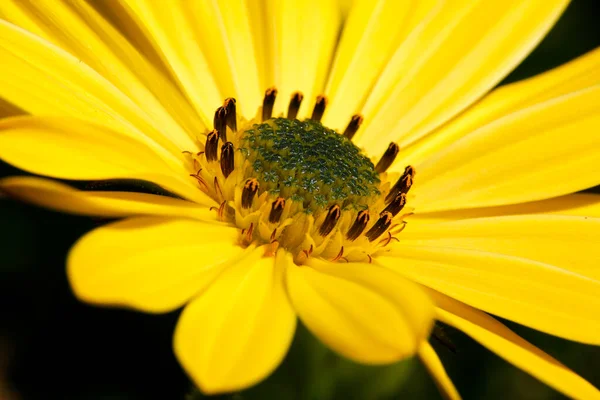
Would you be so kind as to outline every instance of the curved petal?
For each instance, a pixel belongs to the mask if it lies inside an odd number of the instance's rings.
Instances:
[[[553,388],[571,398],[584,400],[600,399],[600,391],[561,363],[523,339],[495,319],[482,312],[442,295],[431,292],[438,306],[437,313],[438,319],[462,331],[501,357]]]
[[[316,96],[322,94],[336,46],[341,22],[341,11],[336,0],[312,0],[299,2],[292,0],[267,0],[266,13],[267,26],[271,29],[267,33],[270,48],[271,62],[273,73],[273,82],[279,92],[278,96],[280,100],[275,104],[275,115],[286,111],[291,95],[297,91],[302,91],[304,98],[298,116],[309,116],[315,103]]]
[[[420,164],[471,132],[496,120],[534,105],[596,85],[600,84],[600,47],[559,67],[525,80],[502,86],[494,90],[464,112],[413,144],[401,148],[397,158],[399,162],[392,166],[389,170],[402,171],[406,165]]]
[[[530,214],[551,214],[593,217],[600,218],[600,194],[588,193],[579,193],[538,201],[504,206],[477,208],[414,214],[407,219],[411,222],[424,223],[433,223],[473,218]]]
[[[157,131],[147,113],[132,101],[108,81],[80,60],[47,41],[24,30],[4,20],[0,20],[0,50],[3,56],[0,65],[0,96],[29,113],[50,116],[74,117],[109,127],[146,143],[157,143],[164,148],[163,152],[169,151],[172,157],[182,151],[161,133]]]
[[[292,303],[303,323],[327,345],[344,356],[359,362],[371,364],[391,363],[415,354],[421,341],[428,335],[432,322],[432,314],[431,303],[420,288],[393,273],[375,265],[352,263],[332,263],[313,260],[310,266],[301,266],[291,265],[287,270],[287,288]]]
[[[81,299],[94,304],[125,306],[148,312],[166,312],[179,308],[211,283],[226,267],[238,261],[244,250],[237,245],[238,232],[235,228],[218,222],[203,222],[194,220],[153,217],[138,217],[124,220],[98,228],[82,237],[71,250],[67,262],[67,271],[72,290]]]
[[[170,81],[141,55],[110,23],[89,4],[83,1],[47,0],[28,2],[17,0],[0,1],[0,14],[6,19],[33,32],[66,50],[84,62],[113,84],[137,104],[145,112],[154,125],[160,127],[161,132],[182,149],[195,147],[193,134],[202,129],[202,122]]]
[[[408,245],[438,247],[457,249],[476,250],[513,256],[537,261],[592,278],[600,282],[600,267],[598,263],[600,256],[600,218],[551,215],[522,215],[514,216],[466,219],[452,222],[414,226],[404,230],[401,236],[403,244]]]
[[[180,82],[182,89],[196,106],[210,121],[214,111],[225,97],[236,97],[239,103],[239,108],[245,116],[252,117],[261,103],[264,89],[259,87],[259,73],[251,20],[251,7],[254,2],[226,0],[211,2],[193,2],[178,0],[167,3],[142,0],[128,2],[127,7],[131,16],[145,29],[154,41],[156,49],[162,56]]]
[[[183,165],[183,155],[177,162],[168,162],[160,156],[160,151],[119,133],[101,126],[69,118],[16,117],[0,121],[0,158],[17,167],[33,173],[61,179],[92,180],[123,178],[141,179],[153,182],[169,190],[202,204],[210,203],[210,199],[196,187]]]
[[[397,141],[402,147],[419,139],[457,114],[491,89],[518,64],[535,47],[558,18],[568,3],[568,0],[556,0],[540,2],[535,0],[514,0],[508,1],[482,0],[476,1],[466,0],[455,2],[444,2],[427,16],[397,49],[375,85],[370,89],[363,111],[365,118],[365,127],[363,135],[357,134],[358,143],[365,146],[371,154],[380,154],[391,141]]]
[[[441,361],[435,352],[435,351],[428,342],[423,342],[419,349],[419,357],[433,378],[444,399],[453,400],[460,400],[461,398],[459,394],[445,370]]]
[[[290,345],[296,327],[296,317],[285,293],[283,282],[284,269],[291,261],[291,257],[281,250],[276,257],[263,257],[264,249],[258,248],[222,273],[216,281],[198,298],[190,303],[184,310],[177,326],[174,338],[175,353],[186,371],[204,393],[210,394],[240,390],[252,385],[268,376],[282,361]]]
[[[345,24],[327,85],[326,93],[330,99],[325,118],[326,125],[340,129],[344,128],[353,113],[359,113],[370,91],[396,48],[404,42],[427,17],[436,12],[440,5],[438,0],[411,2],[376,0],[356,0],[349,10],[351,11]]]
[[[257,1],[237,0],[223,0],[208,2],[189,2],[184,0],[182,4],[188,15],[194,22],[191,26],[198,44],[206,58],[222,94],[226,97],[236,97],[242,114],[248,118],[253,117],[262,103],[265,87],[259,87],[259,74],[255,46],[251,24],[251,16],[249,8]],[[216,110],[217,104],[210,111]],[[171,2],[167,7],[173,7]]]
[[[199,205],[198,203],[163,196],[141,193],[123,192],[81,191],[64,184],[47,179],[32,177],[8,177],[0,180],[0,191],[18,199],[40,206],[68,213],[105,217],[124,217],[138,215],[176,216],[211,221],[215,221],[215,212],[207,208],[216,204]]]
[[[551,265],[527,259],[481,251],[460,249],[448,247],[406,244],[397,242],[391,252],[377,257],[376,261],[406,277],[479,309],[542,331],[568,339],[590,344],[600,344],[600,338],[597,333],[600,329],[600,281]]]
[[[203,53],[193,26],[195,22],[193,13],[185,6],[192,2],[177,0],[167,3],[158,1],[138,0],[131,0],[122,3],[123,9],[140,28],[177,80],[181,90],[187,97],[203,120],[206,126],[211,126],[214,111],[222,102],[224,98],[218,87],[218,77],[214,76],[207,58]]]
[[[594,186],[600,182],[600,137],[597,133],[600,128],[600,84],[587,89],[536,105],[496,121],[465,136],[422,164],[416,166],[417,176],[414,188],[415,199],[411,204],[420,212],[501,205],[545,199],[574,192]]]

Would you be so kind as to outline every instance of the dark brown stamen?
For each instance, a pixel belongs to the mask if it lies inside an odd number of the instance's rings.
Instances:
[[[391,224],[393,216],[390,212],[384,211],[380,214],[380,218],[377,221],[373,226],[365,235],[370,242],[376,239],[388,229]]]
[[[221,158],[220,162],[221,170],[224,176],[228,177],[234,169],[234,148],[232,142],[226,142],[221,148]]]
[[[219,107],[216,111],[214,117],[214,128],[218,133],[223,143],[227,142],[226,121],[226,111],[225,107]]]
[[[402,210],[406,203],[406,194],[404,193],[399,193],[394,199],[384,210],[385,211],[389,212],[394,216],[395,216]]]
[[[368,210],[364,210],[359,212],[354,223],[348,231],[346,236],[348,240],[353,241],[357,239],[362,233],[366,227],[370,219],[370,216]]]
[[[233,132],[237,132],[237,127],[236,104],[236,100],[233,98],[228,98],[224,101],[224,105],[226,112],[226,121],[227,125]]]
[[[278,223],[280,219],[284,209],[285,205],[285,199],[281,197],[279,197],[272,203],[271,210],[269,216],[269,222],[272,223]]]
[[[345,130],[343,135],[349,139],[351,140],[361,125],[363,121],[363,117],[361,115],[357,114],[353,115],[348,125]]]
[[[318,122],[320,122],[324,113],[327,104],[327,100],[325,96],[319,95],[316,100],[316,101],[311,118],[311,120]]]
[[[271,88],[266,90],[265,95],[263,100],[262,119],[263,122],[271,118],[273,110],[274,103],[277,95],[277,88]]]
[[[300,92],[295,92],[292,96],[289,104],[287,116],[288,119],[296,119],[301,103],[303,99],[303,94]]]
[[[219,135],[217,130],[215,129],[208,134],[205,146],[205,156],[208,162],[216,161],[218,156],[218,145]]]
[[[242,191],[241,200],[242,208],[246,209],[251,208],[254,197],[257,193],[259,186],[259,181],[255,178],[249,178],[245,183]]]
[[[375,168],[376,172],[381,173],[385,172],[394,161],[399,151],[399,147],[396,143],[392,142],[388,147],[382,157],[377,164]]]
[[[385,200],[387,204],[394,199],[400,193],[406,194],[412,186],[415,174],[415,168],[409,165],[410,166],[405,167],[405,170],[403,174],[398,180],[387,195]]]
[[[333,229],[336,225],[341,215],[341,209],[338,205],[334,205],[329,208],[327,215],[324,220],[319,230],[319,234],[322,236],[327,236]]]

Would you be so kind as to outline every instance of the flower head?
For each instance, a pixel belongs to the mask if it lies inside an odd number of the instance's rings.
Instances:
[[[448,397],[459,397],[427,340],[435,318],[460,329],[509,361],[571,397],[599,398],[596,388],[495,320],[489,313],[571,340],[598,345],[600,324],[600,275],[597,271],[600,201],[596,196],[569,194],[598,184],[600,107],[599,50],[538,77],[490,91],[536,44],[564,9],[566,1],[394,2],[355,1],[345,20],[336,2],[212,2],[131,0],[124,2],[0,2],[0,52],[0,95],[22,114],[0,121],[0,158],[37,175],[74,181],[126,180],[152,184],[157,193],[78,190],[67,184],[36,177],[7,177],[0,182],[3,191],[31,202],[69,212],[123,218],[86,234],[72,249],[68,259],[68,276],[76,296],[91,303],[129,307],[148,312],[165,312],[185,306],[174,335],[175,354],[194,381],[207,393],[241,390],[265,378],[283,360],[299,318],[319,339],[344,356],[365,363],[389,363],[418,354]]]

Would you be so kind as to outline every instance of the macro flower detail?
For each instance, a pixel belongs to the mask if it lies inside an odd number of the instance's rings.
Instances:
[[[392,143],[375,166],[350,140],[359,126],[360,116],[352,116],[343,135],[323,126],[320,121],[325,109],[326,100],[322,95],[317,99],[310,119],[300,120],[295,118],[303,96],[298,91],[291,96],[286,118],[272,118],[272,110],[276,97],[277,90],[273,88],[266,91],[262,107],[259,111],[260,119],[244,120],[237,115],[235,99],[229,99],[215,111],[214,130],[207,134],[203,148],[198,153],[186,152],[190,157],[190,175],[196,179],[201,190],[219,204],[215,209],[220,220],[229,222],[241,230],[240,244],[247,245],[254,243],[269,244],[274,255],[279,247],[292,254],[295,263],[302,266],[310,257],[347,262],[372,262],[373,257],[393,241],[406,224],[403,218],[411,213],[399,214],[405,207],[415,173],[413,166],[408,166],[395,182],[388,183],[386,169],[392,164],[397,153],[397,145]]]
[[[493,89],[533,49],[564,10],[567,1],[400,2],[355,0],[345,16],[337,1],[212,2],[127,0],[121,1],[0,2],[0,159],[37,176],[2,178],[0,190],[19,199],[65,212],[121,219],[87,233],[71,248],[66,269],[75,296],[89,303],[160,313],[184,308],[175,329],[173,348],[179,361],[199,389],[210,394],[241,390],[264,380],[284,359],[299,320],[319,339],[342,356],[367,364],[391,363],[418,355],[446,397],[460,397],[428,340],[435,320],[459,329],[510,362],[568,396],[583,399],[600,398],[598,390],[574,372],[505,327],[493,315],[560,337],[593,345],[600,345],[600,276],[597,265],[600,230],[600,199],[594,194],[572,194],[600,183],[600,49],[539,76]],[[97,190],[98,181],[110,183],[117,190]],[[125,181],[142,191],[119,190]]]

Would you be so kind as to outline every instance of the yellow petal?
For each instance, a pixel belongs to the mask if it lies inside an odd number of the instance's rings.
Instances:
[[[259,75],[249,11],[251,1],[243,0],[194,1],[190,2],[185,0],[180,3],[193,22],[191,28],[198,45],[207,59],[209,65],[222,94],[226,97],[236,97],[242,114],[248,118],[253,117],[262,103],[262,98],[266,87],[259,87]],[[208,111],[213,111],[220,104],[216,104]],[[171,8],[172,3],[166,7]]]
[[[600,85],[536,105],[498,120],[467,135],[415,168],[418,173],[414,188],[415,199],[411,204],[420,212],[510,204],[544,199],[578,191],[598,184],[600,175],[600,137],[597,133],[600,128]]]
[[[365,119],[364,136],[357,136],[359,144],[364,145],[371,154],[378,154],[383,151],[390,141],[398,141],[402,147],[416,140],[442,124],[467,107],[497,84],[535,47],[561,14],[567,4],[568,0],[556,0],[540,2],[536,0],[516,0],[506,1],[484,0],[477,1],[463,0],[456,2],[440,2],[396,50],[377,82],[369,91],[369,96],[363,108]]]
[[[397,165],[393,165],[390,170],[402,171],[407,164],[413,165],[422,163],[457,140],[475,130],[507,115],[537,104],[596,85],[600,83],[600,47],[576,59],[550,71],[528,79],[497,88],[463,113],[415,143],[401,149],[396,160],[402,160]]]
[[[411,226],[401,234],[402,244],[411,245],[463,249],[482,251],[520,257],[545,263],[595,279],[600,282],[600,269],[597,264],[600,257],[600,218],[548,215],[522,215],[516,216],[479,218],[425,225]]]
[[[468,250],[437,246],[404,244],[403,242],[396,244],[391,252],[386,255],[377,257],[377,262],[415,281],[479,309],[542,331],[568,339],[590,344],[600,344],[600,297],[600,281],[555,266],[521,258],[475,250]]]
[[[8,177],[0,180],[0,191],[24,201],[40,206],[64,212],[85,215],[107,217],[123,217],[137,215],[179,216],[211,221],[215,220],[215,211],[211,211],[209,207],[217,204],[210,204],[200,205],[196,203],[169,197],[142,193],[93,191],[89,192],[77,190],[67,185],[46,179],[33,177]]]
[[[157,131],[147,113],[132,101],[107,80],[80,60],[47,41],[28,32],[6,21],[0,20],[0,50],[3,56],[0,65],[0,96],[15,105],[32,114],[51,116],[74,117],[109,127],[142,141],[158,143],[175,156],[183,150],[177,147],[161,133]]]
[[[94,2],[93,7],[123,35],[150,63],[158,69],[175,84],[177,80],[173,75],[157,51],[146,31],[133,20],[127,10],[126,1],[116,2],[108,0],[100,0]]]
[[[147,180],[201,204],[207,204],[209,198],[196,187],[194,181],[183,166],[183,158],[177,163],[168,162],[159,156],[160,152],[120,133],[100,126],[68,118],[20,117],[16,117],[0,121],[0,158],[17,167],[33,173],[62,179],[95,180],[118,178],[127,178]]]
[[[265,36],[269,41],[274,84],[279,91],[278,98],[275,107],[275,115],[286,111],[291,95],[296,91],[301,91],[304,95],[304,100],[300,109],[299,117],[310,116],[315,103],[316,96],[323,93],[325,83],[337,41],[341,19],[340,10],[335,0],[307,0],[303,1],[287,0],[266,0],[267,25],[272,29]]]
[[[221,104],[224,99],[223,93],[219,90],[217,78],[211,70],[210,65],[199,44],[199,39],[195,33],[193,15],[187,7],[191,2],[180,0],[174,0],[168,2],[140,0],[132,0],[122,3],[124,9],[146,36],[151,44],[175,77],[181,90],[187,97],[203,120],[206,126],[211,126],[214,110]]]
[[[353,5],[343,31],[332,68],[326,92],[331,100],[327,107],[325,122],[328,126],[344,129],[353,113],[359,113],[371,89],[396,48],[414,32],[416,26],[420,23],[435,9],[439,2],[434,0],[416,2],[357,0]]]
[[[153,125],[160,127],[161,132],[181,148],[195,148],[193,132],[203,129],[202,122],[170,81],[144,58],[124,37],[89,4],[82,1],[74,2],[47,0],[28,2],[16,0],[0,1],[0,14],[4,14],[6,19],[39,35],[66,50],[84,62],[113,84],[146,112]],[[177,120],[172,116],[178,116]]]
[[[498,321],[484,313],[440,294],[432,293],[438,305],[437,313],[440,320],[462,331],[501,357],[543,382],[571,398],[584,400],[600,399],[600,391],[561,363],[517,335]]]
[[[283,282],[284,269],[291,261],[290,255],[280,251],[276,257],[262,257],[265,249],[259,248],[223,272],[213,284],[204,293],[185,308],[176,329],[174,340],[175,353],[185,370],[204,393],[210,394],[240,390],[255,384],[270,374],[284,358],[294,334],[296,323],[296,317],[285,293]]]
[[[435,352],[435,351],[428,342],[423,342],[419,349],[419,357],[427,369],[434,379],[436,385],[445,399],[452,400],[460,400],[461,398],[459,394],[445,370],[441,361]]]
[[[421,341],[427,336],[431,327],[432,315],[431,303],[420,288],[393,273],[375,265],[351,263],[332,263],[313,260],[310,266],[301,266],[291,265],[287,271],[287,282],[288,292],[293,305],[304,324],[327,345],[344,356],[359,362],[371,364],[391,363],[415,354]]]
[[[440,222],[462,219],[486,217],[531,214],[550,214],[595,217],[600,218],[600,195],[591,193],[578,193],[539,201],[503,206],[478,208],[415,214],[410,217],[409,222],[427,223]]]
[[[82,237],[71,250],[67,262],[68,277],[73,290],[80,299],[94,304],[125,306],[148,312],[167,312],[180,307],[210,284],[225,268],[240,259],[243,250],[236,245],[238,230],[217,222],[203,222],[195,220],[154,217],[139,217],[124,220],[101,227]]]

